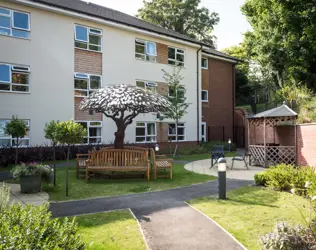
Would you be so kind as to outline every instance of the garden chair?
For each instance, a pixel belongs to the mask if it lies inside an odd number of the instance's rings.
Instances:
[[[223,158],[225,157],[224,146],[225,145],[215,145],[212,147],[211,154],[211,165],[210,169],[217,163],[219,159],[223,157]],[[213,163],[213,161],[215,158],[215,163]]]
[[[247,149],[244,153],[236,152],[236,157],[235,155],[232,159],[232,163],[231,170],[232,170],[234,166],[234,162],[237,161],[243,161],[245,165],[244,165],[249,171],[249,169],[248,165],[250,165],[250,159],[251,155],[248,151]],[[247,162],[247,156],[248,158],[248,163]]]
[[[151,148],[150,150],[150,154],[152,165],[154,172],[154,179],[156,179],[158,177],[169,177],[171,180],[172,178],[172,165],[173,159],[169,159],[165,156],[167,155],[156,155],[154,149]],[[164,170],[164,171],[168,170],[169,168],[169,175],[163,175],[159,174],[159,175],[156,173],[160,170]]]

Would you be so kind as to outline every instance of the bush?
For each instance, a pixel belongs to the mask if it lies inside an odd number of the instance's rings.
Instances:
[[[8,206],[10,197],[10,187],[6,184],[3,182],[0,185],[0,212]]]
[[[284,222],[280,222],[282,223],[277,223],[273,232],[266,235],[261,238],[261,241],[263,245],[263,249],[268,250],[275,250],[279,249],[290,250],[294,249],[301,250],[316,249],[312,247],[316,247],[315,242],[316,238],[313,239],[309,237],[316,237],[313,233],[310,228],[305,228],[301,226],[297,226],[293,227]]]
[[[272,167],[267,171],[268,177],[267,183],[266,185],[271,188],[278,191],[287,191],[291,190],[293,181],[293,178],[297,171],[295,170],[294,166],[290,165],[283,164],[279,164],[279,165]]]
[[[256,185],[265,186],[267,184],[269,176],[269,174],[265,171],[266,172],[261,172],[256,174],[254,177],[255,183]]]
[[[76,249],[80,250],[86,248],[80,236],[77,232],[77,225],[74,219],[72,221],[68,221],[68,219],[60,220],[51,218],[51,215],[48,211],[48,205],[36,207],[29,205],[24,207],[24,206],[18,204],[7,207],[0,214],[0,249]]]

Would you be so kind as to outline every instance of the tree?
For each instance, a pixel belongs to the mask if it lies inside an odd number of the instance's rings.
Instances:
[[[16,142],[15,145],[16,149],[16,153],[15,164],[16,166],[18,163],[18,157],[19,139],[25,137],[25,136],[27,133],[27,127],[24,121],[17,118],[19,117],[16,116],[12,116],[12,120],[6,124],[5,128],[4,129],[4,133],[13,137],[11,138],[15,138]]]
[[[65,122],[60,122],[56,124],[56,134],[55,138],[58,143],[67,145],[67,152],[66,183],[66,196],[68,196],[68,167],[70,151],[70,146],[73,144],[77,144],[82,143],[84,139],[87,135],[87,131],[83,127],[83,126],[77,123],[74,123],[74,121],[67,121]]]
[[[316,0],[290,0],[286,1],[274,0],[247,0],[242,9],[252,27],[253,31],[245,34],[245,40],[246,46],[255,61],[259,63],[274,79],[282,89],[285,82],[292,81],[297,83],[302,82],[306,83],[308,88],[315,90],[316,86],[316,48],[315,44],[316,36]]]
[[[171,105],[165,98],[160,95],[138,87],[130,85],[118,84],[120,85],[113,85],[107,86],[94,92],[80,103],[80,110],[92,110],[96,112],[102,113],[107,117],[113,120],[117,127],[117,131],[113,134],[115,135],[114,148],[124,148],[125,131],[128,125],[132,124],[134,118],[142,113],[161,112],[168,110]]]
[[[56,121],[52,120],[51,122],[47,123],[46,124],[44,130],[46,140],[47,139],[51,140],[53,148],[53,152],[54,170],[54,185],[56,185],[56,146],[58,142],[57,139],[57,126],[59,122],[60,121]]]
[[[171,108],[161,113],[163,114],[163,115],[161,119],[171,119],[175,122],[176,136],[176,147],[174,152],[174,156],[176,154],[178,146],[178,126],[179,122],[182,118],[187,112],[186,110],[189,106],[191,104],[187,103],[186,104],[185,90],[184,86],[180,84],[183,79],[181,75],[181,67],[174,68],[174,72],[170,73],[164,70],[162,70],[164,74],[163,78],[167,84],[168,82],[169,90],[168,100],[171,104]]]
[[[137,17],[156,25],[160,26],[169,30],[175,31],[208,44],[214,47],[212,32],[214,27],[219,21],[219,17],[217,13],[211,12],[206,7],[199,7],[201,0],[157,0],[147,1],[143,1],[144,6],[140,9],[138,11]]]

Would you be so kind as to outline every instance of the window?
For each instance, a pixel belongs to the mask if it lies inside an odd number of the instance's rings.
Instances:
[[[156,62],[156,58],[157,54],[156,49],[156,43],[147,41],[139,40],[141,39],[136,39],[135,42],[135,57],[138,59]]]
[[[143,88],[150,91],[154,93],[156,93],[157,84],[153,82],[138,81],[137,79],[136,84],[136,86],[139,87]]]
[[[137,122],[136,125],[136,143],[143,143],[152,142],[156,142],[156,125],[155,123],[143,122]]]
[[[0,91],[3,92],[29,92],[29,78],[30,68],[26,66],[21,66],[6,64],[0,64]]]
[[[84,97],[89,96],[92,92],[101,88],[102,86],[102,81],[101,76],[97,75],[93,75],[82,73],[75,73],[74,76],[74,87],[75,91],[74,92],[76,97]]]
[[[77,123],[81,124],[87,131],[87,136],[84,140],[84,143],[88,144],[92,144],[101,143],[102,139],[102,135],[101,137],[102,131],[102,122],[100,121],[77,121]]]
[[[4,8],[0,8],[0,34],[10,36],[29,39],[30,37],[30,15],[27,13],[22,12]]]
[[[180,99],[183,99],[183,101],[185,97],[185,93],[186,91],[184,86],[178,86],[178,88],[176,88],[173,86],[169,86],[168,89],[169,89],[168,96],[171,97],[176,97]]]
[[[76,25],[75,26],[75,47],[78,48],[94,51],[98,51],[101,52],[102,50],[102,41],[101,43],[102,37],[102,31],[98,29],[90,28],[84,26]]]
[[[208,60],[209,59],[205,58],[202,57],[201,61],[201,65],[202,69],[208,69]]]
[[[184,141],[185,139],[185,125],[184,123],[180,123],[177,125],[174,123],[169,123],[168,126],[169,126],[168,133],[169,140],[176,141],[178,136],[178,141]]]
[[[168,47],[168,64],[179,66],[184,66],[184,51],[183,49],[179,49],[171,47]]]
[[[204,102],[208,102],[208,91],[204,90],[202,90],[201,95],[201,101]]]
[[[4,129],[7,123],[11,121],[9,120],[1,120],[0,118],[0,147],[5,147],[16,146],[17,144],[16,139],[11,137],[10,135],[5,134]],[[30,125],[30,121],[28,120],[24,120],[24,121],[27,126],[27,132],[25,137],[23,138],[19,138],[18,144],[19,142],[19,147],[28,146],[30,145],[30,139],[29,135]]]

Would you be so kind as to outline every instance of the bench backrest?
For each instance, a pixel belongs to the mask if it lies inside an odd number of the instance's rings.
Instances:
[[[139,151],[144,151],[148,152],[148,148],[145,148],[133,146],[124,146],[125,151],[126,150]],[[109,147],[101,148],[101,150],[104,149],[114,149],[114,146]]]
[[[214,145],[212,148],[212,152],[224,152],[224,145]]]
[[[117,149],[105,148],[98,151],[89,151],[89,158],[90,162],[89,165],[94,166],[109,166],[113,167],[136,166],[144,166],[148,164],[148,152],[146,151],[138,151],[127,149]]]

